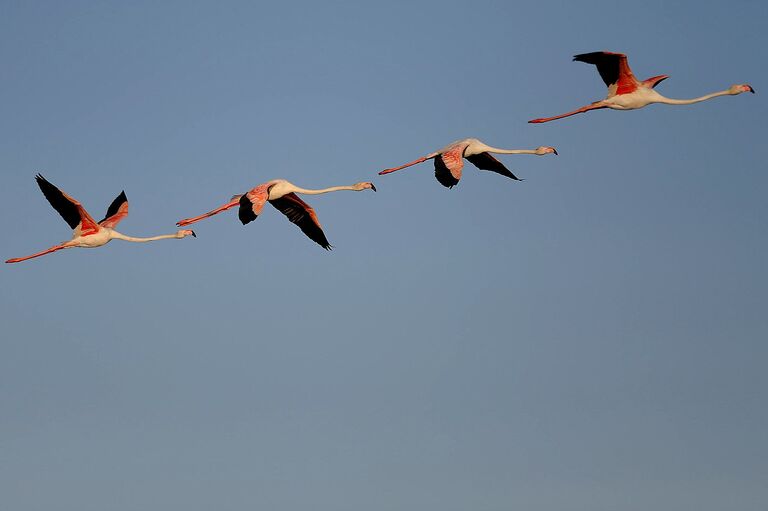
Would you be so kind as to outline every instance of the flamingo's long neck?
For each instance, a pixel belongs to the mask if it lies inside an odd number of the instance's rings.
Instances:
[[[344,190],[349,190],[356,191],[359,189],[350,185],[345,185],[341,186],[337,186],[321,189],[306,189],[294,186],[292,191],[296,193],[306,194],[310,195],[314,195],[327,193]]]
[[[141,238],[143,237],[134,237],[125,235],[116,231],[112,231],[111,236],[112,239],[118,239],[131,242],[149,242],[164,239],[178,238],[179,237],[176,233],[172,234],[162,235],[151,237]]]
[[[488,152],[499,154],[537,154],[535,150],[524,150],[504,149],[496,148],[488,146],[486,150]]]
[[[697,98],[689,99],[674,99],[661,96],[661,99],[658,100],[659,103],[675,105],[683,105],[692,104],[708,100],[715,97],[727,95],[731,95],[731,92],[727,90],[724,90],[705,95]]]

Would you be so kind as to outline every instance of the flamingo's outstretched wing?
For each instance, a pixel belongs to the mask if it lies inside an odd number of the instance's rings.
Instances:
[[[91,234],[99,230],[99,226],[78,201],[65,193],[44,178],[41,174],[37,174],[35,178],[39,187],[46,198],[51,205],[62,217],[73,230],[77,230],[79,226],[82,235]]]
[[[640,84],[633,74],[628,64],[627,58],[625,54],[606,52],[592,52],[573,56],[573,60],[595,65],[601,77],[606,85],[609,89],[609,97],[619,94],[624,94],[632,92],[638,88]]]
[[[261,212],[268,198],[270,185],[265,183],[254,188],[239,198],[239,202],[240,206],[238,212],[238,217],[243,225],[251,222],[256,219]]]
[[[104,218],[99,223],[100,226],[107,228],[113,228],[123,219],[128,215],[129,204],[124,191],[122,191],[113,201],[110,205]]]
[[[269,201],[272,205],[287,217],[291,222],[295,224],[311,239],[328,251],[332,248],[323,231],[316,214],[312,207],[310,206],[293,193],[289,193],[277,199],[273,199]]]
[[[434,160],[435,178],[444,186],[450,188],[458,184],[462,176],[463,160],[463,153],[467,146],[465,143],[460,145],[454,145],[436,156]]]
[[[469,161],[479,169],[484,170],[488,170],[502,175],[514,180],[522,181],[522,179],[518,178],[501,163],[501,162],[488,152],[485,152],[466,157]]]

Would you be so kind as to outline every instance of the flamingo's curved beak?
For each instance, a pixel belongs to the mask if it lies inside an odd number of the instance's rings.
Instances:
[[[192,230],[191,229],[191,233],[193,237],[197,237],[194,231]]]
[[[371,189],[375,192],[377,191],[376,187],[372,184],[374,183],[371,183]]]
[[[752,86],[748,86],[750,92],[754,94],[755,92],[754,88]]]
[[[554,147],[553,149],[553,153],[556,155],[558,155],[558,153],[556,149]]]

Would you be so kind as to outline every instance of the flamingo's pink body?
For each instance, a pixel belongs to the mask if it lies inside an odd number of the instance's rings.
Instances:
[[[481,170],[488,170],[502,175],[514,180],[520,180],[499,161],[489,153],[506,154],[526,154],[543,155],[557,152],[553,147],[543,146],[533,150],[511,150],[492,147],[475,138],[468,138],[454,142],[443,148],[418,159],[400,166],[379,171],[379,175],[384,175],[425,161],[429,159],[434,159],[435,177],[444,187],[452,188],[461,180],[464,157]]]
[[[342,190],[361,191],[367,189],[377,190],[371,182],[363,182],[347,186],[339,186],[315,190],[301,188],[285,180],[277,179],[259,185],[242,195],[236,195],[228,202],[217,208],[199,216],[184,219],[177,222],[177,226],[186,226],[235,207],[239,206],[238,216],[243,225],[255,220],[262,211],[264,206],[268,202],[285,215],[291,222],[295,224],[311,239],[327,250],[332,248],[323,231],[314,209],[298,197],[296,193],[309,194],[319,194]]]
[[[574,56],[573,60],[596,65],[600,76],[608,87],[608,93],[606,98],[570,112],[552,117],[533,119],[528,123],[542,123],[574,115],[596,109],[609,108],[617,110],[629,110],[641,108],[653,103],[659,103],[677,105],[693,104],[723,95],[736,95],[746,92],[754,93],[754,89],[748,84],[739,84],[731,86],[728,90],[716,92],[696,98],[683,100],[667,98],[656,92],[653,88],[669,76],[667,75],[658,75],[642,81],[637,80],[629,67],[626,55],[618,53],[606,52],[593,52]]]
[[[173,234],[163,235],[147,238],[138,238],[124,235],[114,230],[115,226],[128,215],[128,201],[123,191],[111,204],[104,219],[97,223],[80,203],[75,199],[63,192],[45,179],[42,175],[38,174],[36,180],[41,190],[51,205],[60,214],[73,230],[73,236],[71,240],[61,243],[41,252],[29,256],[9,259],[5,263],[15,263],[45,255],[59,250],[78,247],[83,248],[96,248],[104,245],[113,239],[118,239],[134,242],[146,242],[173,238],[180,239],[191,235],[196,236],[192,230],[181,230]]]

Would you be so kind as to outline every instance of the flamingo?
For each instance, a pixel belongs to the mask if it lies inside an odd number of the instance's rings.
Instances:
[[[295,224],[311,239],[327,250],[332,249],[322,229],[314,209],[296,195],[298,193],[310,195],[315,195],[344,190],[359,191],[370,189],[376,191],[375,185],[369,182],[362,182],[346,186],[337,186],[321,189],[307,189],[301,188],[283,179],[275,179],[259,185],[242,195],[235,195],[225,204],[213,210],[198,216],[184,219],[177,222],[177,226],[186,226],[239,205],[238,217],[243,225],[247,224],[256,219],[261,212],[266,202],[268,202],[287,217],[291,222]]]
[[[196,236],[192,230],[180,230],[174,234],[163,235],[146,238],[139,238],[124,235],[114,230],[115,226],[128,215],[128,202],[124,190],[117,196],[108,208],[105,218],[97,223],[77,200],[65,193],[45,179],[42,175],[37,174],[35,178],[42,192],[50,204],[62,217],[73,230],[73,239],[61,243],[41,252],[25,257],[8,259],[5,263],[15,263],[45,255],[59,250],[76,247],[89,248],[101,247],[113,239],[118,239],[134,242],[146,242],[173,238],[180,239],[190,236]]]
[[[736,84],[725,90],[690,99],[673,99],[665,97],[656,92],[654,88],[669,75],[658,75],[639,82],[633,74],[628,64],[626,54],[603,51],[574,55],[573,60],[596,65],[600,76],[608,87],[608,94],[606,99],[597,101],[573,111],[552,117],[533,119],[528,123],[542,123],[597,109],[608,108],[619,110],[629,110],[641,108],[653,103],[661,103],[673,105],[684,105],[696,103],[720,96],[729,95],[736,95],[746,92],[755,93],[754,89],[749,84]]]
[[[475,138],[468,138],[456,141],[437,151],[400,166],[383,170],[377,174],[384,175],[425,161],[430,159],[434,159],[435,176],[439,183],[446,187],[451,188],[457,184],[461,178],[464,158],[474,164],[478,169],[491,171],[515,180],[521,181],[490,153],[503,154],[526,154],[543,155],[553,153],[558,154],[555,148],[547,146],[542,146],[532,150],[518,150],[494,148]]]

